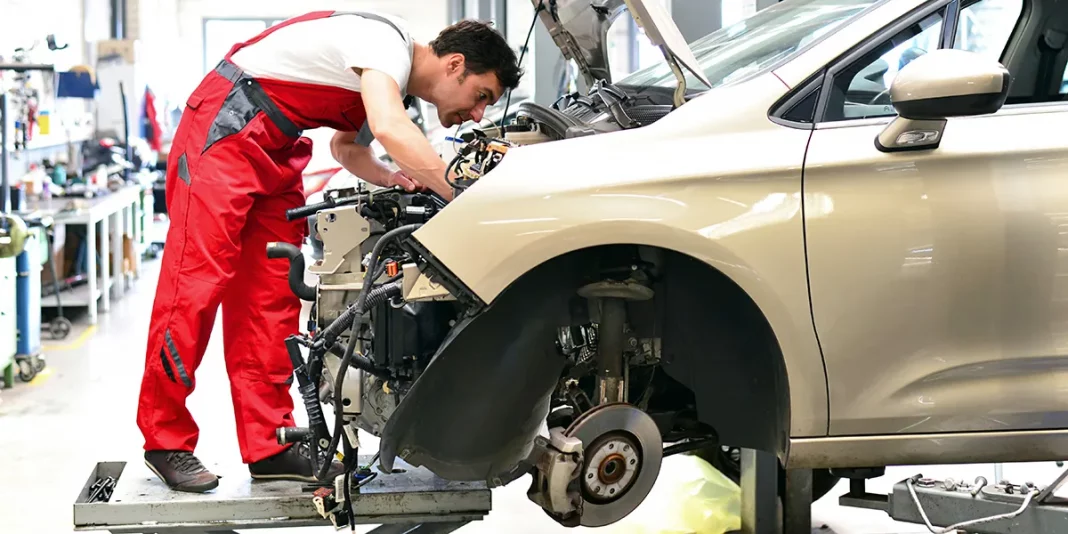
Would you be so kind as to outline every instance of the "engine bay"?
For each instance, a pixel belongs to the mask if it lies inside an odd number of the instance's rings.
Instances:
[[[502,299],[488,307],[411,235],[448,205],[436,193],[370,188],[362,185],[330,191],[322,202],[287,211],[289,221],[308,217],[313,238],[322,242],[322,253],[309,264],[300,249],[287,243],[270,243],[268,257],[289,260],[289,285],[294,294],[311,304],[306,333],[294,333],[286,341],[310,426],[278,429],[279,443],[306,442],[321,461],[319,480],[336,498],[317,502],[323,515],[344,524],[344,500],[339,489],[361,484],[379,474],[347,461],[345,476],[326,481],[329,454],[343,447],[345,458],[356,458],[360,430],[381,439],[379,472],[389,474],[396,456],[448,479],[481,480],[504,486],[525,474],[534,475],[527,496],[561,524],[572,526],[600,526],[620,520],[642,501],[656,479],[666,440],[689,441],[687,451],[712,442],[713,433],[696,422],[691,399],[675,398],[683,388],[660,370],[661,346],[659,327],[650,317],[655,304],[657,264],[628,252],[568,293],[548,296],[538,305]],[[457,197],[488,174],[519,144],[557,136],[559,124],[522,119],[507,127],[502,138],[480,130],[472,132],[447,167]],[[438,428],[434,426],[489,397],[500,403],[484,414]],[[621,108],[598,115],[605,125],[628,114]],[[516,316],[530,312],[521,333],[509,334]],[[420,444],[454,431],[449,445]],[[563,135],[578,135],[591,125],[570,124]],[[488,419],[502,430],[478,435]],[[318,278],[315,285],[305,284],[306,271]],[[432,380],[420,380],[430,369],[436,373]],[[466,460],[449,460],[449,453]]]

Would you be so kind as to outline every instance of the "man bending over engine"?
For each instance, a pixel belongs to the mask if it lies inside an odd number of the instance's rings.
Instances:
[[[301,131],[325,126],[339,131],[330,143],[333,155],[350,173],[380,186],[428,187],[450,201],[454,192],[444,177],[446,165],[407,115],[403,101],[408,94],[434,104],[444,127],[481,119],[486,107],[497,101],[506,88],[515,88],[521,75],[514,52],[498,32],[483,23],[464,20],[445,29],[427,45],[413,41],[401,21],[375,14],[324,11],[305,14],[270,28],[246,42],[236,44],[190,96],[175,135],[167,166],[166,196],[171,222],[151,319],[137,421],[145,439],[145,462],[171,489],[201,493],[217,487],[219,481],[193,454],[199,430],[186,406],[221,303],[224,352],[234,406],[241,457],[254,478],[316,481],[311,454],[304,446],[278,445],[275,429],[294,425],[290,392],[293,369],[283,340],[299,329],[300,302],[287,285],[287,263],[267,260],[266,245],[274,240],[299,245],[306,232],[305,223],[285,220],[284,211],[304,205],[301,175],[312,154],[312,143]],[[375,158],[368,144],[377,138],[402,171],[392,172]],[[343,471],[341,464],[334,460],[330,477]]]

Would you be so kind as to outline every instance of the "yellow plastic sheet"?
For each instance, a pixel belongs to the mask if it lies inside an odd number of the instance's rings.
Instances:
[[[638,508],[624,519],[612,525],[597,529],[598,533],[627,534],[721,534],[741,529],[740,511],[741,493],[739,486],[699,457],[685,454],[677,454],[664,459],[660,474],[650,494]]]

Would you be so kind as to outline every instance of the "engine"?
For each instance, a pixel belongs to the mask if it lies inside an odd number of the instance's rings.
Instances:
[[[289,336],[287,345],[308,417],[309,428],[278,428],[279,443],[308,442],[322,463],[317,474],[322,485],[339,488],[343,482],[325,480],[330,454],[344,446],[347,475],[362,480],[377,474],[348,463],[355,462],[359,430],[381,437],[405,398],[461,322],[479,318],[485,307],[410,235],[447,206],[437,194],[389,189],[370,189],[362,187],[330,191],[323,202],[287,211],[290,221],[309,216],[312,238],[322,242],[322,251],[309,266],[300,250],[289,244],[270,243],[267,255],[290,260],[289,284],[296,295],[312,304],[306,333]],[[628,250],[599,265],[574,295],[572,322],[548,327],[557,331],[552,341],[566,365],[552,394],[547,420],[551,437],[538,437],[530,454],[516,474],[533,474],[529,497],[557,521],[568,526],[599,526],[615,522],[632,511],[650,490],[659,470],[664,439],[704,439],[706,432],[692,430],[689,399],[674,399],[677,384],[658,370],[661,358],[659,330],[649,318],[655,307],[656,261],[645,261],[639,250]],[[564,106],[571,114],[526,104],[515,122],[501,131],[475,130],[464,135],[464,144],[449,163],[447,175],[456,195],[461,195],[500,164],[515,146],[641,125],[639,109],[600,96],[600,104],[577,100]],[[316,501],[322,515],[337,520],[336,506]],[[304,283],[305,270],[317,278],[315,286]],[[332,425],[324,407],[331,406]]]
[[[675,107],[671,102],[671,94],[660,88],[638,88],[617,86],[598,81],[585,95],[574,93],[563,96],[550,106],[544,106],[531,101],[525,101],[517,104],[515,115],[510,123],[502,127],[495,125],[480,130],[475,129],[459,137],[466,143],[470,143],[479,136],[495,137],[512,145],[517,146],[561,140],[641,127],[655,122],[670,113]]]
[[[321,450],[336,450],[339,430],[355,440],[355,427],[377,437],[409,388],[419,377],[453,325],[468,307],[462,292],[442,281],[407,236],[445,207],[446,202],[437,194],[421,192],[409,193],[396,188],[370,190],[362,185],[358,188],[331,190],[322,202],[287,211],[289,221],[308,217],[313,240],[321,243],[321,251],[309,266],[300,250],[290,244],[270,243],[268,257],[290,259],[289,285],[296,295],[312,304],[305,335],[292,335],[288,343],[311,424],[307,429],[279,429],[279,441],[311,440]],[[462,148],[448,166],[459,178],[450,182],[458,195],[499,164],[513,143],[477,132]],[[321,404],[332,405],[337,416],[333,433],[328,428]],[[305,270],[319,280],[315,287],[304,283]],[[309,351],[306,359],[300,347]]]

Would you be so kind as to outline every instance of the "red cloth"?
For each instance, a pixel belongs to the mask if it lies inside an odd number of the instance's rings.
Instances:
[[[366,117],[359,93],[327,86],[237,78],[233,64],[229,78],[218,69],[207,75],[189,99],[174,139],[167,166],[166,197],[171,220],[159,283],[153,306],[137,422],[145,438],[145,450],[194,450],[200,433],[184,402],[195,386],[195,372],[201,362],[221,304],[224,351],[243,462],[252,463],[285,450],[275,439],[276,428],[294,425],[290,391],[293,369],[283,340],[299,330],[300,302],[287,285],[288,262],[266,258],[266,244],[274,240],[299,245],[308,228],[303,221],[287,222],[284,211],[305,204],[301,174],[311,158],[312,142],[293,131],[323,126],[346,130],[359,129]],[[224,59],[286,25],[333,14],[319,11],[274,26],[248,42],[236,45]],[[236,83],[262,88],[275,112],[273,119],[257,101],[235,90]],[[276,121],[279,109],[285,120]],[[288,120],[291,131],[282,126]]]
[[[155,106],[155,97],[152,91],[146,87],[145,92],[145,107],[144,111],[146,124],[146,137],[150,147],[157,152],[162,151],[162,129],[159,122]]]

